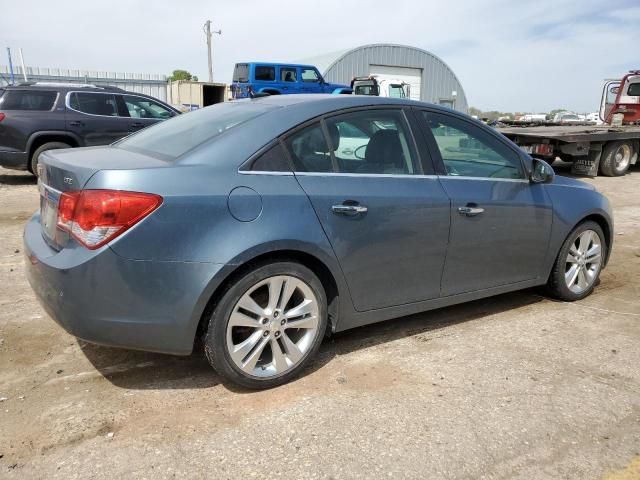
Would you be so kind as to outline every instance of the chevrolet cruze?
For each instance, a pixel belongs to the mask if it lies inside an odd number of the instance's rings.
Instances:
[[[191,354],[195,341],[202,338],[210,364],[224,378],[250,388],[268,388],[285,382],[300,373],[318,349],[325,335],[354,327],[533,286],[546,285],[549,294],[570,302],[590,295],[612,249],[612,216],[608,200],[586,183],[555,175],[550,165],[529,156],[503,136],[467,116],[429,104],[369,96],[290,95],[227,102],[173,118],[108,146],[46,152],[40,161],[40,209],[27,224],[24,237],[29,281],[48,314],[68,332],[88,341],[106,345],[184,355]]]

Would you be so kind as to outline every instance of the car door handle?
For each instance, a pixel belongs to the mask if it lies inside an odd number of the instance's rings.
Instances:
[[[141,122],[135,122],[131,124],[131,127],[135,128],[139,128],[144,126],[145,125]]]
[[[333,213],[343,215],[354,215],[363,214],[367,212],[368,208],[362,205],[349,205],[341,204],[339,205],[333,205],[332,208]]]
[[[79,121],[72,121],[68,124],[71,126],[76,127],[83,126],[84,124],[83,122]]]
[[[458,212],[462,215],[464,215],[468,217],[476,216],[483,213],[485,208],[481,208],[476,206],[470,205],[466,205],[468,206],[458,207]]]

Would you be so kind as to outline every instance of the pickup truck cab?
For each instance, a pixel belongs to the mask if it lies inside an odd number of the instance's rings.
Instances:
[[[311,65],[289,64],[262,62],[249,62],[245,63],[236,63],[231,88],[234,99],[246,98],[250,96],[250,92],[257,93],[266,93],[272,95],[287,94],[320,93],[351,93],[351,89],[346,85],[334,84],[326,82],[316,67]]]

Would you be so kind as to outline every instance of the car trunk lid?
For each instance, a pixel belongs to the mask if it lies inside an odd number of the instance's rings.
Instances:
[[[81,190],[95,173],[102,170],[124,170],[148,168],[156,168],[170,166],[171,162],[109,146],[103,147],[57,150],[44,152],[39,159],[38,172],[39,176],[38,185],[40,197],[40,220],[44,238],[50,246],[58,250],[64,247],[69,240],[69,234],[57,227],[58,208],[61,195],[67,192]]]

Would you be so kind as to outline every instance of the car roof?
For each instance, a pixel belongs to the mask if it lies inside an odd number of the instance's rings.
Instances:
[[[315,110],[317,109],[321,110],[324,105],[327,112],[337,109],[363,106],[388,105],[426,106],[448,112],[453,112],[448,108],[414,100],[363,95],[343,94],[296,94],[294,95],[275,95],[261,96],[251,99],[234,100],[237,102],[258,102],[279,107],[290,107],[297,106],[301,108],[309,107]]]

